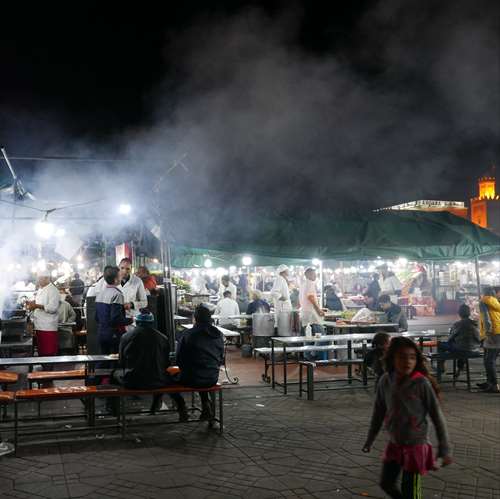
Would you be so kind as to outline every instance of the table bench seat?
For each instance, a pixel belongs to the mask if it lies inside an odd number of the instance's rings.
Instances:
[[[340,366],[350,366],[350,368],[354,365],[359,365],[362,369],[362,378],[363,386],[367,387],[367,375],[366,366],[363,359],[327,359],[329,360],[307,361],[299,361],[299,396],[302,397],[302,392],[307,391],[307,400],[314,400],[314,369],[317,367]],[[306,368],[306,390],[303,390],[303,368]],[[351,384],[352,380],[350,376],[347,381]],[[332,382],[341,380],[328,380]]]
[[[99,385],[95,386],[68,386],[19,390],[15,392],[0,392],[0,403],[14,402],[15,415],[14,426],[14,443],[16,451],[19,437],[19,423],[18,404],[24,402],[48,400],[81,399],[86,399],[90,400],[86,405],[88,419],[91,425],[95,425],[95,416],[93,399],[99,397],[115,397],[120,398],[120,408],[117,415],[117,423],[114,427],[121,427],[121,435],[125,436],[126,420],[125,397],[144,395],[173,394],[203,392],[211,394],[211,404],[213,409],[212,418],[208,422],[212,427],[215,421],[220,424],[219,433],[223,432],[223,410],[222,387],[219,383],[209,388],[195,388],[178,385],[173,385],[152,389],[129,389],[118,386]],[[216,415],[215,394],[218,394],[218,419]],[[29,435],[44,434],[43,428],[35,433],[29,433]]]
[[[15,392],[7,391],[1,391],[0,394],[0,404],[7,404],[15,401]]]
[[[15,372],[7,371],[0,371],[0,385],[5,385],[12,384],[16,383],[19,379],[19,374]]]
[[[326,351],[347,350],[347,345],[303,345],[305,346],[286,347],[286,352],[289,353],[314,352],[322,351]],[[260,347],[254,349],[254,352],[258,353],[262,355],[271,355],[272,351],[272,347]],[[275,355],[280,355],[283,351],[281,347],[275,347]],[[352,344],[352,348],[362,348],[363,344],[362,343]]]
[[[40,383],[46,381],[72,380],[81,379],[85,379],[85,369],[77,369],[75,370],[47,371],[37,371],[28,373],[27,378],[28,382],[31,388],[32,383]]]

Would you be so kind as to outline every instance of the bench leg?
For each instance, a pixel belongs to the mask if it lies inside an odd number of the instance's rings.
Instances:
[[[352,364],[349,362],[347,367],[348,375],[348,384],[352,384]],[[348,361],[352,360],[352,343],[350,340],[346,343],[348,344],[347,354]]]
[[[208,394],[210,407],[210,411],[211,417],[209,421],[209,426],[211,429],[214,425],[215,420],[216,422],[216,397],[214,393],[213,392],[209,392]]]
[[[120,403],[119,415],[121,418],[121,434],[122,438],[125,438],[126,434],[126,397],[119,397]]]
[[[314,367],[312,364],[308,364],[307,367],[307,399],[310,401],[314,400]]]
[[[469,358],[465,358],[466,376],[467,387],[468,391],[471,391],[471,386],[470,371]]]
[[[18,438],[18,402],[15,401],[14,404],[14,454],[17,458]]]
[[[7,416],[7,404],[3,404],[2,409],[2,414],[1,416],[2,420],[5,420]],[[8,386],[6,385],[2,385],[1,388],[3,391],[7,391],[8,390]]]
[[[222,434],[223,432],[223,426],[224,422],[223,415],[223,390],[219,390],[218,394],[219,406],[219,433]]]
[[[302,365],[299,361],[299,397],[302,398],[303,388],[303,363]]]
[[[287,382],[288,384],[287,375],[287,359],[286,344],[284,344],[283,347],[283,357],[284,355],[283,364],[283,376],[284,392],[285,396],[287,393]]]

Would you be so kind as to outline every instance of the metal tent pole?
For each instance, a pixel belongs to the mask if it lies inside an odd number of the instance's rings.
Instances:
[[[475,257],[475,265],[476,277],[477,289],[479,300],[481,297],[481,287],[479,271],[479,261],[477,257]]]
[[[174,312],[172,304],[171,267],[171,262],[170,247],[164,235],[163,223],[160,219],[160,249],[162,269],[163,273],[164,293],[163,293],[165,316],[165,324],[166,332],[169,342],[170,355],[175,355],[175,327]]]

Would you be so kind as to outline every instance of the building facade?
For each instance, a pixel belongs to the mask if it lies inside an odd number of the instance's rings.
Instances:
[[[483,177],[478,180],[478,196],[470,200],[470,220],[474,223],[493,232],[500,235],[500,197],[496,193],[496,179],[492,176]]]

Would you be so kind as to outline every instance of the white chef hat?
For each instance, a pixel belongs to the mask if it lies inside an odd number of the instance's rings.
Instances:
[[[47,270],[39,270],[37,273],[37,277],[51,277],[51,273],[50,271],[46,269]]]
[[[280,274],[283,272],[290,270],[288,269],[290,268],[286,265],[282,264],[277,269],[277,273]]]
[[[316,271],[317,270],[316,267],[312,266],[308,266],[306,267],[304,272],[312,271]]]

